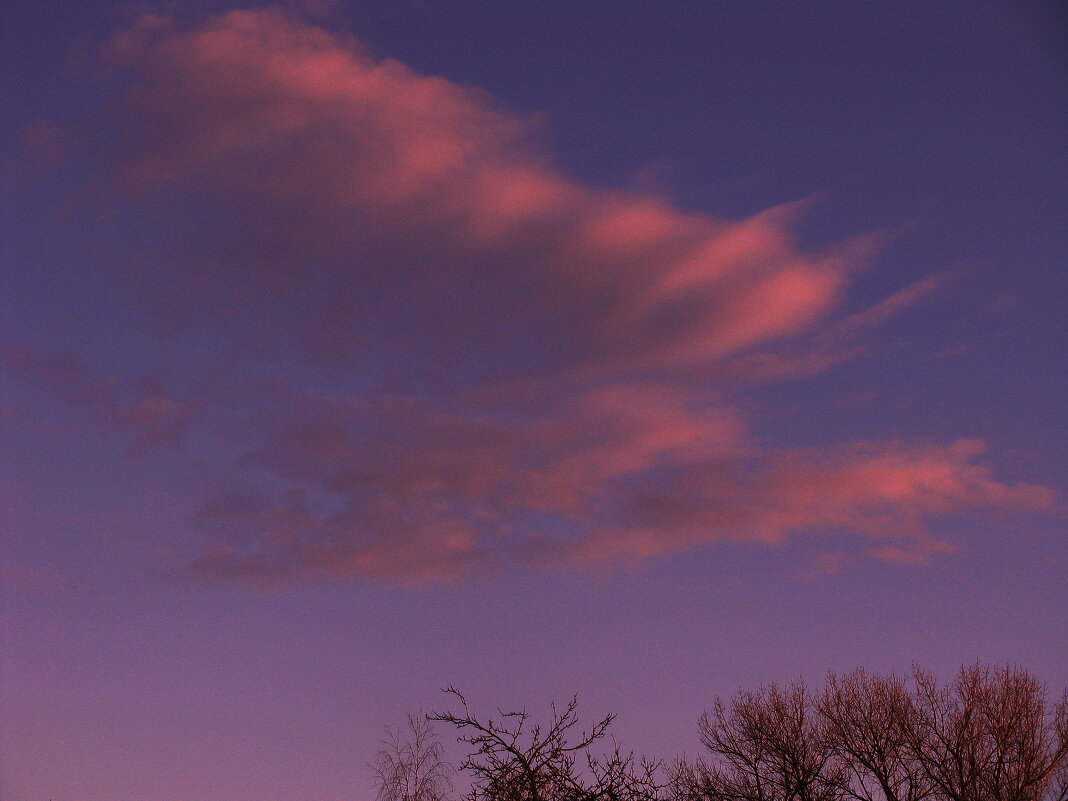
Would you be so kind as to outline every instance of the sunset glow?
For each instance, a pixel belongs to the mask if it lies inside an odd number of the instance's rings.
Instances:
[[[441,688],[454,684],[481,708],[547,706],[578,693],[591,717],[617,711],[616,734],[628,749],[665,758],[696,751],[699,714],[740,687],[865,668],[905,673],[917,662],[945,675],[973,661],[1022,664],[1059,691],[1068,681],[1068,552],[1065,547],[1068,193],[1065,21],[1052,5],[1002,4],[585,4],[94,4],[8,3],[0,9],[4,71],[4,169],[0,608],[0,799],[18,801],[372,800],[370,764],[388,726],[443,703]]]

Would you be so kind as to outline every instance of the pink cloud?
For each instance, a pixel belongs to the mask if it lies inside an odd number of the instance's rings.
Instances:
[[[1009,486],[992,478],[990,468],[976,461],[985,448],[976,440],[962,440],[947,446],[905,446],[895,443],[849,445],[826,451],[803,451],[753,454],[744,476],[739,476],[736,464],[709,474],[705,465],[676,475],[668,488],[639,490],[630,497],[629,526],[604,527],[570,540],[539,543],[533,551],[536,561],[548,559],[586,565],[618,560],[626,562],[682,551],[699,545],[728,540],[778,544],[794,533],[815,532],[857,535],[889,543],[867,549],[875,559],[925,566],[932,556],[952,553],[952,546],[930,538],[925,521],[936,516],[990,508],[1023,511],[1051,511],[1057,499],[1050,489],[1024,483]]]
[[[1049,489],[1024,483],[1009,486],[995,479],[989,466],[976,462],[986,449],[979,440],[963,439],[949,445],[905,445],[888,443],[849,445],[821,453],[780,454],[767,482],[767,493],[778,500],[778,508],[768,511],[760,526],[779,537],[793,530],[831,527],[864,532],[873,537],[921,536],[923,519],[969,508],[1052,509],[1056,495]]]
[[[330,249],[372,236],[384,242],[430,241],[456,257],[443,275],[439,258],[408,266],[410,279],[442,284],[454,295],[476,282],[514,303],[513,313],[529,327],[544,319],[568,335],[574,354],[593,368],[628,369],[636,364],[673,365],[712,360],[764,342],[800,333],[833,307],[850,272],[869,255],[862,247],[841,247],[824,254],[804,254],[794,246],[788,228],[793,211],[784,207],[735,224],[678,210],[666,202],[633,192],[592,190],[564,177],[531,143],[531,124],[499,109],[481,92],[413,71],[393,60],[370,58],[358,44],[296,22],[279,11],[235,11],[192,30],[178,30],[153,16],[114,40],[109,50],[111,64],[139,77],[117,110],[117,168],[127,186],[145,192],[164,185],[189,184],[233,213],[233,200],[255,194],[257,209],[242,208],[246,220],[281,217],[287,247]],[[290,254],[287,289],[308,279],[306,252]]]
[[[875,543],[865,552],[878,559],[921,566],[953,550],[929,535],[928,519],[982,510],[1049,511],[1055,506],[1055,493],[1038,485],[1000,483],[981,460],[983,444],[969,439],[946,445],[867,443],[822,450],[771,451],[754,447],[747,439],[744,422],[732,408],[691,407],[689,394],[648,384],[595,390],[560,403],[509,421],[502,418],[508,407],[444,412],[434,401],[419,404],[403,399],[361,412],[358,425],[333,405],[305,405],[296,428],[286,429],[254,460],[273,475],[303,489],[299,508],[238,510],[222,541],[253,541],[264,566],[284,575],[370,576],[402,580],[452,579],[512,557],[543,566],[592,567],[615,563],[632,564],[698,547],[725,542],[775,545],[800,532],[859,537]],[[333,502],[314,511],[309,496],[328,497]],[[239,566],[248,553],[233,551]]]
[[[26,357],[20,365],[128,425],[156,431],[167,421],[214,439],[217,450],[189,453],[213,486],[198,517],[206,539],[192,570],[200,576],[264,585],[319,576],[410,582],[450,581],[514,559],[557,567],[633,563],[725,541],[775,545],[800,532],[860,537],[874,559],[921,564],[948,550],[927,532],[929,519],[982,510],[1047,510],[1055,503],[1047,488],[999,481],[978,444],[850,443],[790,452],[753,441],[738,386],[811,374],[863,352],[860,337],[939,288],[942,278],[924,279],[851,318],[828,321],[854,273],[874,256],[882,236],[865,235],[812,252],[800,247],[790,229],[802,209],[791,203],[736,222],[688,211],[640,191],[593,189],[565,175],[538,146],[535,123],[506,111],[479,90],[425,74],[276,10],[243,10],[183,29],[164,17],[147,16],[105,48],[105,70],[124,90],[98,122],[91,155],[117,176],[114,201],[136,210],[138,226],[175,245],[130,254],[128,275],[197,332],[200,362],[191,359],[188,395],[178,399],[161,384],[108,386],[78,362]]]

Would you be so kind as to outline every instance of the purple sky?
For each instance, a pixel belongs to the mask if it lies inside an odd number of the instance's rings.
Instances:
[[[367,766],[387,725],[444,702],[438,688],[454,683],[482,710],[526,704],[539,713],[577,691],[587,718],[615,710],[624,746],[660,757],[697,749],[696,718],[716,697],[746,686],[856,668],[905,672],[914,661],[945,675],[965,661],[1018,662],[1058,688],[1066,684],[1066,391],[1068,24],[1053,4],[307,4],[269,8],[204,4],[6,4],[0,7],[4,81],[2,254],[0,649],[0,797],[14,801],[293,801],[373,798]]]

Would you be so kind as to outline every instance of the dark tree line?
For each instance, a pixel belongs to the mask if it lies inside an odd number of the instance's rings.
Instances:
[[[574,697],[563,709],[553,707],[548,723],[540,724],[524,709],[482,719],[472,712],[465,697],[450,686],[453,710],[410,719],[408,741],[395,732],[373,765],[378,784],[378,801],[448,801],[453,772],[429,726],[440,722],[452,727],[469,752],[458,768],[471,782],[462,801],[1068,801],[1068,694],[1051,704],[1044,685],[1028,672],[1014,667],[991,668],[977,664],[963,668],[952,682],[942,682],[918,667],[907,678],[869,674],[862,669],[845,675],[830,674],[822,688],[813,692],[801,681],[740,692],[727,702],[719,698],[697,723],[702,756],[669,764],[636,757],[607,737],[615,715],[608,715],[587,728],[580,726]]]

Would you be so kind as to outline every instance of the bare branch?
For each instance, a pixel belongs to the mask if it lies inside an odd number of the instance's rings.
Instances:
[[[387,730],[387,736],[371,765],[374,781],[377,787],[376,801],[444,801],[452,789],[453,768],[444,758],[444,753],[428,719],[422,716],[408,715],[407,738],[401,729]]]

